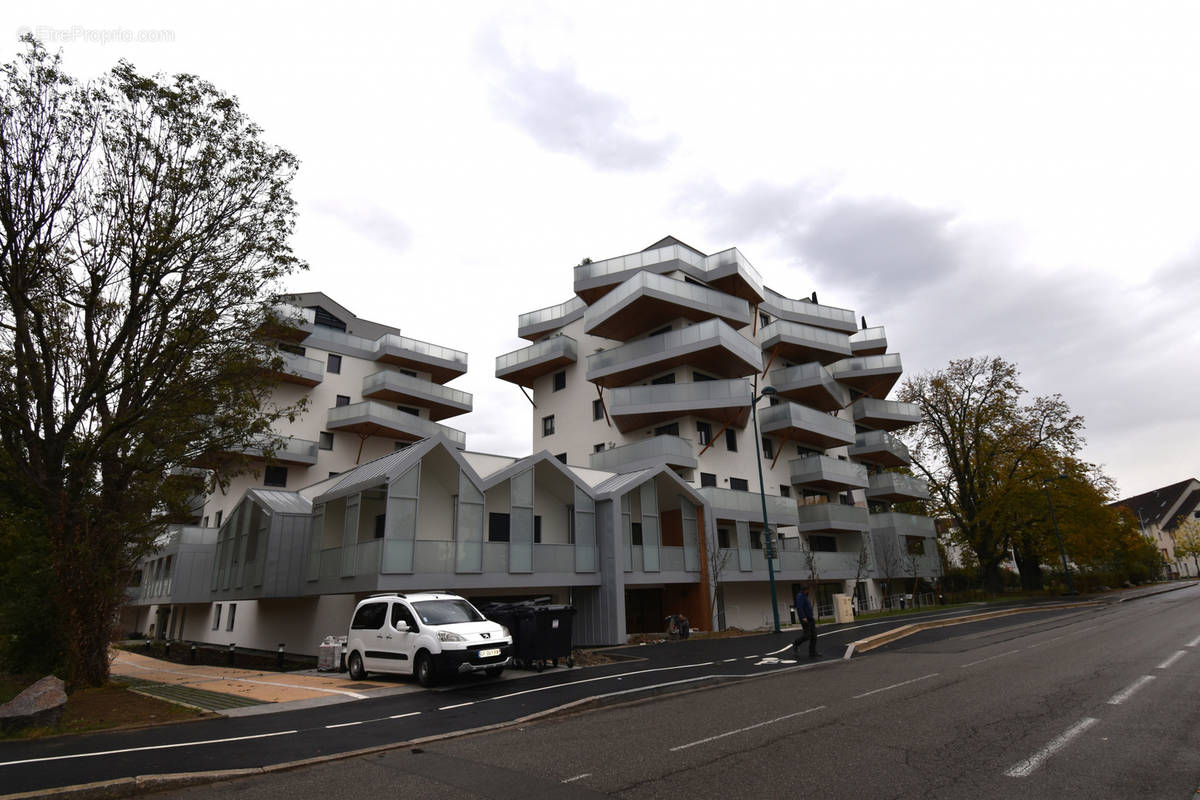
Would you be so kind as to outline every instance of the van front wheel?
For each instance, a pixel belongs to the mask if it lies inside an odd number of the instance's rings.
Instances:
[[[416,676],[419,683],[422,687],[429,687],[433,685],[436,679],[436,676],[433,663],[428,653],[423,652],[418,655],[415,663],[414,670]]]
[[[364,668],[361,655],[356,651],[352,651],[348,658],[348,670],[350,678],[356,681],[360,681],[366,678],[367,674]]]

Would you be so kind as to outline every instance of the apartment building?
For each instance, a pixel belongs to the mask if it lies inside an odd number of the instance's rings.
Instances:
[[[1195,558],[1182,558],[1175,552],[1176,538],[1180,525],[1190,519],[1200,521],[1200,480],[1191,478],[1141,494],[1120,500],[1112,505],[1128,508],[1137,519],[1142,533],[1154,542],[1163,558],[1164,578],[1193,577],[1200,575]]]
[[[890,352],[884,328],[868,326],[851,310],[818,304],[816,295],[794,300],[765,287],[759,273],[736,248],[708,255],[670,236],[641,251],[575,266],[572,299],[519,316],[518,335],[532,344],[496,358],[496,377],[519,386],[530,400],[533,450],[550,452],[565,464],[621,473],[665,465],[705,499],[697,511],[703,558],[686,559],[689,530],[664,508],[630,503],[614,551],[620,556],[626,630],[656,630],[665,615],[682,611],[692,619],[753,629],[772,624],[767,555],[773,543],[763,524],[764,512],[779,545],[774,568],[778,607],[786,611],[799,583],[817,583],[817,606],[829,611],[834,593],[853,593],[862,608],[878,606],[886,593],[902,593],[918,579],[940,576],[933,519],[909,512],[913,502],[929,499],[925,482],[902,471],[911,458],[894,432],[921,419],[917,407],[886,399],[902,372],[900,355]],[[664,570],[662,558],[670,558],[684,569]],[[759,493],[759,466],[766,491]]]

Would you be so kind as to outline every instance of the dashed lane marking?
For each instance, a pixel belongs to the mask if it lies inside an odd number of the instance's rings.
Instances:
[[[1143,675],[1126,688],[1109,699],[1107,703],[1111,705],[1118,705],[1122,703],[1144,686],[1155,679],[1155,676],[1149,675]]]
[[[1186,654],[1186,650],[1179,650],[1169,657],[1156,667],[1157,669],[1164,670],[1168,669],[1177,661]]]
[[[1019,648],[1010,651],[964,664],[961,665],[962,669],[973,666],[997,659],[1020,652]]]
[[[1200,645],[1200,635],[1198,637],[1189,642],[1186,646],[1190,648]]]
[[[467,702],[441,707],[437,710],[441,711],[455,709],[473,705],[475,704],[475,701]]]
[[[813,712],[825,709],[827,707],[822,705],[789,714],[741,728],[725,732],[699,740],[670,748],[668,752],[675,752],[752,730],[768,725],[773,724]]]
[[[592,773],[583,773],[563,780],[560,782],[565,784],[573,782],[590,776]]]
[[[1015,765],[1004,773],[1007,777],[1020,778],[1027,777],[1042,765],[1047,759],[1066,746],[1075,738],[1100,721],[1094,718],[1084,718],[1048,744],[1029,758]]]
[[[940,674],[936,672],[927,675],[912,679],[873,690],[854,696],[853,699],[858,699],[921,681],[934,677]]]
[[[253,735],[207,740],[199,740],[169,744],[163,744],[85,753],[80,753],[0,762],[0,767],[31,763],[35,763],[91,757],[185,747],[250,740],[295,734],[298,730],[283,731]]]

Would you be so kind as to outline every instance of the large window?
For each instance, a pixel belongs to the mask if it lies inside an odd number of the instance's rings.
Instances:
[[[506,513],[489,512],[488,541],[493,542],[510,542],[510,515]]]
[[[265,467],[264,474],[264,486],[273,487],[286,487],[287,483],[288,471],[287,467],[271,465]]]

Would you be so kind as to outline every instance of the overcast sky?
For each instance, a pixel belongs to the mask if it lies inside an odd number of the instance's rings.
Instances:
[[[359,316],[398,326],[406,335],[468,351],[471,371],[451,385],[474,393],[475,412],[448,422],[467,431],[469,449],[521,456],[531,450],[530,406],[517,387],[494,378],[494,357],[527,344],[516,337],[518,314],[570,299],[574,263],[637,251],[669,233],[708,253],[736,245],[777,292],[854,310],[884,327],[908,374],[936,370],[957,356],[999,355],[1018,364],[1031,394],[1060,393],[1087,421],[1086,459],[1103,464],[1126,496],[1199,475],[1200,439],[1200,4],[1193,2],[1023,2],[549,3],[326,3],[314,6],[238,3],[42,3],[5,3],[0,18],[11,60],[20,29],[33,29],[80,77],[93,77],[124,57],[144,72],[195,72],[238,98],[269,140],[299,156],[297,251],[312,267],[288,288],[324,291]]]

